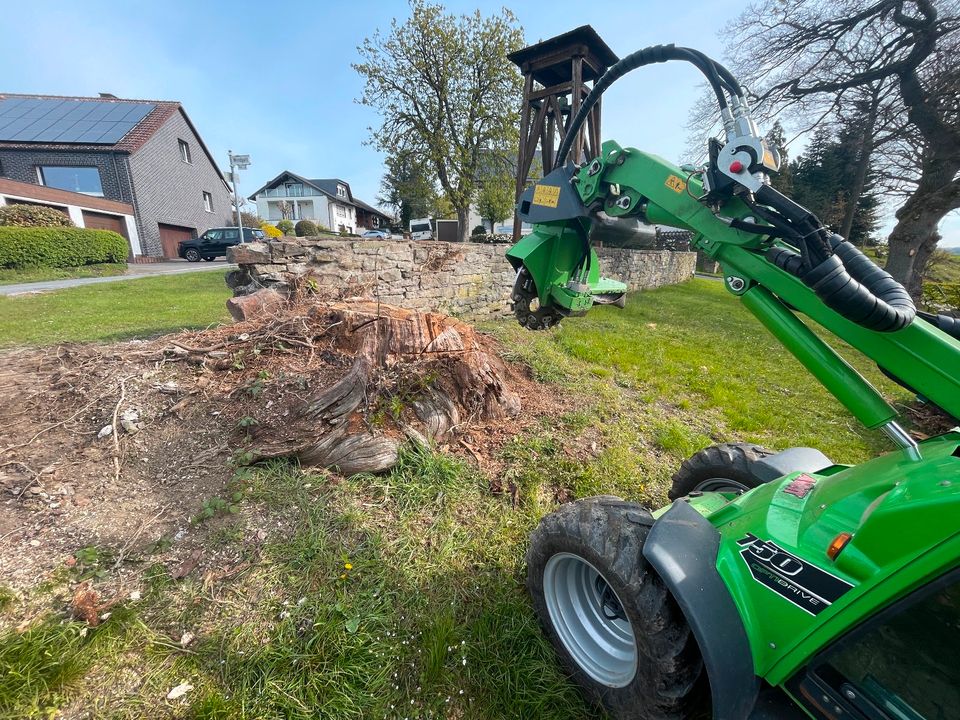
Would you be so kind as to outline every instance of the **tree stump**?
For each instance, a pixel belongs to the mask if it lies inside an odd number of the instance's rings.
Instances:
[[[309,312],[311,325],[326,327],[330,351],[352,359],[349,371],[336,381],[315,392],[291,412],[283,427],[257,427],[254,457],[260,459],[285,456],[297,458],[303,464],[330,468],[345,474],[388,471],[396,462],[399,447],[406,435],[444,442],[465,423],[515,416],[520,410],[520,399],[508,386],[504,365],[494,353],[489,339],[477,334],[471,326],[443,314],[425,313],[365,301],[319,305]]]

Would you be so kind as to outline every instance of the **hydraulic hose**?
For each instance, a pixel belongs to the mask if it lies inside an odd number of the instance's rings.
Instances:
[[[800,253],[781,247],[771,248],[766,255],[772,263],[801,279],[829,307],[849,320],[869,329],[884,332],[900,330],[910,324],[916,315],[915,305],[903,286],[838,235],[830,233],[814,214],[767,185],[763,185],[748,203],[758,215],[774,227],[766,234],[782,238],[799,249]],[[698,51],[670,44],[651,46],[632,53],[611,66],[595,84],[573,118],[557,152],[555,164],[558,168],[564,165],[574,141],[591,111],[605,91],[619,78],[642,66],[676,60],[690,62],[703,73],[711,87],[724,117],[729,117],[729,105],[724,91],[729,92],[736,102],[744,102],[743,89],[727,68]]]
[[[642,66],[676,60],[683,60],[694,64],[706,77],[722,110],[729,106],[724,93],[724,87],[737,96],[742,98],[742,89],[729,71],[708,58],[698,51],[677,47],[671,44],[651,46],[635,52],[623,58],[609,68],[596,83],[589,94],[584,100],[565,134],[557,153],[555,164],[558,168],[564,164],[575,139],[589,113],[609,86],[626,74]]]
[[[911,323],[916,315],[916,308],[910,296],[900,283],[865,256],[854,246],[836,234],[830,234],[829,241],[834,254],[812,269],[805,271],[800,255],[786,248],[774,247],[767,251],[766,257],[778,267],[800,278],[829,307],[849,320],[869,329],[882,332],[892,332],[902,329]]]

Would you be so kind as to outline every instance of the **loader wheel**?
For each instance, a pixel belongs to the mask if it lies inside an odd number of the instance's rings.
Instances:
[[[765,481],[756,475],[751,467],[753,462],[773,454],[774,452],[760,446],[746,443],[731,443],[711,446],[700,451],[686,460],[674,475],[668,497],[672,500],[686,496],[693,492],[736,492],[741,493],[760,485]]]
[[[545,517],[532,535],[527,555],[527,585],[536,613],[561,661],[590,701],[603,706],[617,719],[668,720],[701,716],[698,711],[709,704],[706,679],[698,646],[676,602],[641,552],[653,520],[647,509],[608,495],[576,501]]]
[[[511,296],[512,307],[516,318],[521,325],[532,330],[544,330],[556,325],[563,319],[563,315],[554,309],[540,305],[537,289],[533,280],[526,268],[522,268],[517,276]]]

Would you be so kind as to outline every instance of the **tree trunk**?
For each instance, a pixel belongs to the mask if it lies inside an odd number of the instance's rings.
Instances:
[[[864,123],[859,141],[858,156],[853,183],[849,190],[847,204],[839,233],[844,239],[849,239],[867,176],[873,149],[872,144],[877,115],[877,106],[875,101],[871,106]]]
[[[469,207],[456,207],[457,214],[459,235],[458,240],[461,242],[467,242],[471,228],[468,227],[469,217]]]
[[[336,330],[325,335],[335,356],[352,358],[350,369],[332,384],[326,383],[291,409],[281,426],[264,423],[251,433],[255,440],[253,460],[275,457],[296,457],[300,463],[335,469],[345,475],[385,471],[396,463],[400,444],[406,436],[421,442],[445,441],[467,422],[503,419],[520,412],[520,399],[510,386],[506,368],[490,347],[489,340],[475,333],[470,325],[440,314],[417,312],[368,301],[319,306],[310,314],[310,324]]]
[[[922,293],[922,281],[927,262],[941,239],[937,229],[940,222],[948,212],[960,206],[960,181],[954,179],[960,169],[960,158],[954,148],[947,148],[945,152],[938,153],[936,149],[928,146],[925,150],[925,156],[917,189],[896,213],[897,223],[889,237],[889,256],[885,268],[893,277],[903,284],[914,299],[919,300]]]

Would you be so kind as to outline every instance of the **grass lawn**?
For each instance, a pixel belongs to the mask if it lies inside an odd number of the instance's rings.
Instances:
[[[63,342],[105,341],[175,331],[185,327],[202,327],[229,319],[224,302],[232,295],[224,282],[224,272],[220,270],[97,284],[45,293],[0,297],[0,348],[15,345],[46,345]]]
[[[53,717],[57,711],[101,717],[278,718],[597,718],[566,680],[536,623],[523,588],[525,539],[541,517],[556,507],[557,497],[613,493],[650,504],[662,504],[669,477],[685,456],[712,442],[750,439],[777,449],[810,443],[840,461],[858,461],[886,447],[877,435],[864,431],[715,281],[695,280],[680,286],[632,295],[624,312],[605,306],[547,333],[532,334],[507,321],[488,324],[514,359],[528,363],[553,394],[576,393],[578,405],[507,444],[500,481],[517,485],[517,501],[489,492],[489,478],[464,461],[445,454],[408,450],[391,474],[337,480],[284,463],[236,471],[230,489],[234,509],[201,523],[212,551],[250,565],[236,576],[210,581],[192,576],[178,581],[150,555],[174,540],[163,537],[125,562],[142,572],[141,598],[114,606],[110,619],[94,631],[63,619],[52,599],[46,619],[0,637],[0,717]],[[100,339],[219,319],[224,291],[206,274],[83,289],[111,290],[139,301],[123,315],[124,323],[88,320],[81,338]],[[83,564],[43,584],[30,601],[58,592],[77,573],[109,572],[118,547],[87,551]],[[867,362],[849,358],[895,399],[905,397]],[[22,599],[0,592],[4,624],[14,626]],[[165,700],[168,690],[184,682],[194,686],[181,700]],[[29,333],[30,342],[53,342],[42,323]],[[200,283],[195,293],[162,291],[175,283]],[[186,630],[198,638],[185,649],[178,640]],[[199,511],[208,498],[184,498]],[[96,318],[116,303],[80,316]],[[56,320],[61,335],[72,323]],[[179,311],[164,305],[174,295]]]
[[[121,275],[126,272],[128,266],[124,263],[104,263],[78,267],[58,268],[51,268],[41,267],[17,269],[0,268],[0,285],[25,283],[64,279],[101,277]]]

